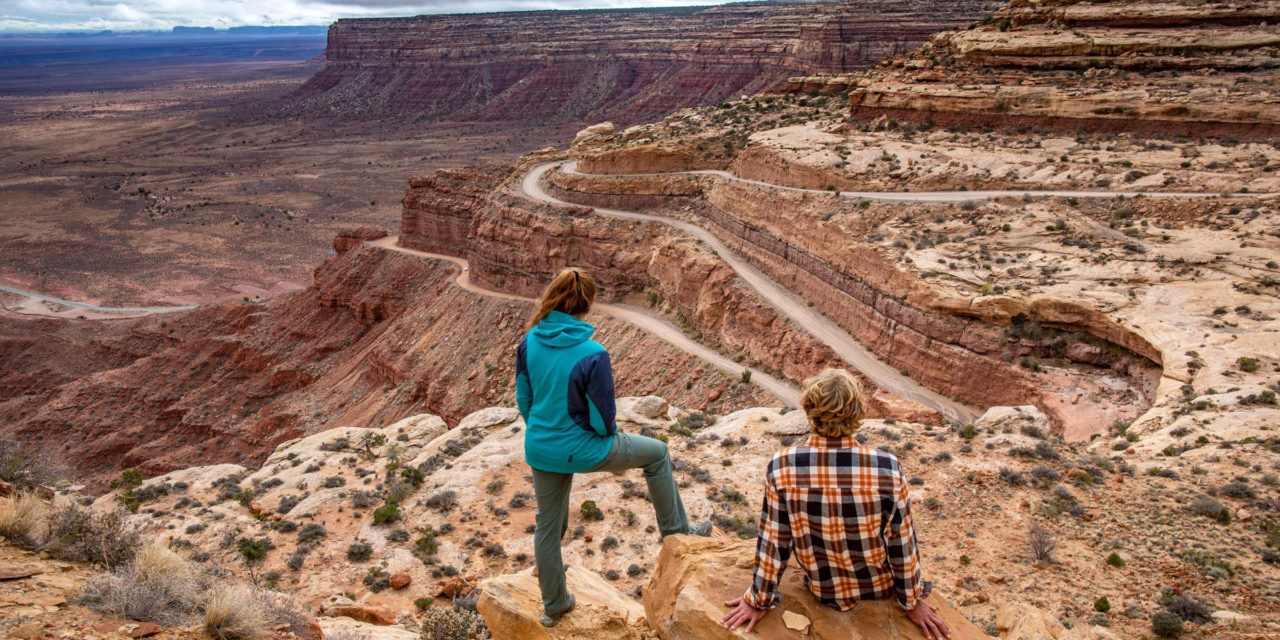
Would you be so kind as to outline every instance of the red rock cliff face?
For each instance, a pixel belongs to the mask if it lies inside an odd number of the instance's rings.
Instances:
[[[418,412],[438,413],[452,423],[473,410],[511,402],[514,350],[530,309],[528,304],[470,294],[454,285],[457,267],[357,244],[318,267],[312,287],[265,304],[239,303],[202,308],[188,313],[106,323],[4,320],[0,325],[0,355],[22,366],[0,373],[0,433],[64,454],[85,479],[101,481],[124,468],[137,468],[149,475],[199,464],[219,462],[256,463],[282,441],[336,426],[379,426]],[[662,394],[675,404],[720,412],[773,402],[754,387],[739,384],[637,329],[605,315],[590,318],[613,356],[620,395]]]
[[[471,265],[470,281],[485,288],[536,297],[552,274],[569,265],[585,267],[603,284],[606,298],[617,299],[643,293],[657,295],[688,321],[690,330],[700,333],[703,341],[775,368],[791,380],[800,380],[837,361],[833,351],[794,326],[739,281],[731,268],[694,240],[670,232],[665,225],[619,220],[596,215],[583,208],[546,205],[514,195],[499,187],[486,197],[476,195],[480,188],[498,183],[491,169],[443,170],[432,176],[413,179],[405,197],[400,242],[403,246],[465,257]]]
[[[529,12],[341,20],[331,26],[324,68],[295,94],[301,108],[348,116],[393,115],[485,121],[566,122],[609,119],[624,123],[648,121],[682,107],[712,103],[743,93],[754,93],[782,85],[788,77],[803,73],[842,73],[864,68],[886,57],[919,46],[932,32],[974,22],[1000,5],[986,0],[940,1],[911,0],[904,2],[795,3],[740,3],[711,8]]]

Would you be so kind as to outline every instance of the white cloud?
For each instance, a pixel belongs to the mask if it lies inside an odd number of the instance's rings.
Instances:
[[[0,4],[0,31],[30,31],[133,30],[168,29],[174,26],[323,25],[340,18],[359,17],[402,16],[442,13],[555,9],[685,6],[696,4],[720,4],[727,0],[428,0],[421,2],[402,0],[140,0],[125,2],[102,0],[6,0]]]

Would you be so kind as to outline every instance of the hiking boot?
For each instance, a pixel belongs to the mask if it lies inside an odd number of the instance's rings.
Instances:
[[[709,537],[711,534],[713,526],[710,521],[705,521],[690,527],[687,532],[688,535],[693,535],[703,537]]]
[[[569,604],[564,610],[554,615],[554,616],[544,612],[541,616],[540,621],[543,626],[548,628],[553,627],[557,624],[561,617],[574,609],[576,605],[576,599],[571,593],[569,596]]]

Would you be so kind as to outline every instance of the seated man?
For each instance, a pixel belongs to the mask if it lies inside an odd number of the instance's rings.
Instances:
[[[930,640],[950,637],[950,629],[925,601],[930,586],[921,580],[916,540],[912,524],[907,482],[896,457],[861,446],[853,436],[865,414],[865,400],[859,382],[847,371],[829,369],[807,381],[801,404],[811,423],[812,434],[804,445],[786,448],[776,453],[768,465],[753,584],[744,595],[724,604],[733,608],[721,621],[730,630],[745,624],[748,632],[778,603],[781,577],[793,550],[805,573],[804,584],[821,603],[844,611],[852,609],[859,600],[893,598]]]

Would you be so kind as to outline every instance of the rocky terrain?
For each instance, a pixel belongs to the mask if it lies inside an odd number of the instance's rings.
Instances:
[[[708,8],[555,11],[340,20],[331,27],[324,68],[294,95],[302,112],[341,113],[362,117],[379,114],[426,120],[497,121],[537,123],[611,119],[629,123],[648,121],[682,107],[703,104],[775,88],[797,73],[844,73],[869,66],[888,56],[914,48],[933,32],[982,19],[1000,5],[990,0],[947,2],[914,0],[907,2],[736,3]]]
[[[524,635],[537,627],[536,581],[531,575],[533,505],[522,447],[524,425],[512,408],[488,408],[465,417],[452,429],[437,415],[415,415],[380,428],[339,427],[282,443],[259,465],[211,464],[140,479],[124,474],[116,488],[92,502],[96,512],[130,509],[145,538],[163,543],[203,569],[285,594],[327,634],[352,626],[381,637],[409,638],[428,631],[438,610],[477,605],[495,638],[538,637],[559,638],[732,637],[715,630],[723,599],[744,590],[750,575],[753,538],[765,462],[778,449],[798,442],[809,429],[801,411],[749,409],[718,417],[673,406],[656,396],[620,400],[620,427],[668,440],[690,517],[713,520],[719,532],[711,539],[674,538],[661,545],[640,472],[581,476],[576,483],[565,556],[580,608],[548,635]],[[1216,445],[1201,455],[1166,461],[1137,449],[1092,451],[1050,436],[1047,418],[1032,407],[998,407],[965,430],[869,419],[858,433],[869,446],[897,454],[909,475],[925,574],[950,607],[943,610],[960,638],[1131,638],[1149,634],[1152,616],[1167,609],[1183,616],[1189,637],[1264,638],[1280,629],[1280,569],[1276,567],[1276,439]],[[6,633],[35,620],[52,638],[93,616],[76,596],[90,572],[78,565],[45,565],[46,578],[0,582]],[[793,569],[782,607],[766,621],[777,637],[801,637],[782,630],[783,612],[803,615],[816,631],[845,621],[807,602]],[[43,561],[0,546],[18,564]],[[874,608],[859,607],[857,616],[879,616]],[[263,554],[243,552],[260,541]]]
[[[1275,90],[1275,58],[1280,36],[1274,25],[1280,14],[1280,3],[1266,1],[1234,2],[1178,1],[1122,5],[1112,2],[1038,1],[1016,2],[973,29],[937,34],[923,50],[888,61],[880,72],[849,80],[850,100],[855,117],[870,119],[881,116],[942,126],[1039,127],[1062,131],[1157,132],[1178,136],[1221,135],[1269,139],[1279,134]]]
[[[339,237],[335,244],[342,252],[319,267],[311,287],[273,300],[212,306],[182,314],[86,324],[59,320],[21,321],[14,328],[15,337],[0,344],[6,366],[0,377],[4,433],[65,454],[86,481],[132,466],[151,474],[186,467],[197,461],[259,463],[278,442],[338,425],[377,425],[426,410],[440,414],[452,423],[482,406],[512,402],[513,352],[531,307],[528,303],[476,295],[455,286],[456,266],[365,246],[355,235]],[[723,410],[765,403],[768,397],[621,321],[603,315],[591,317],[614,354],[619,389],[662,394],[694,407]]]

